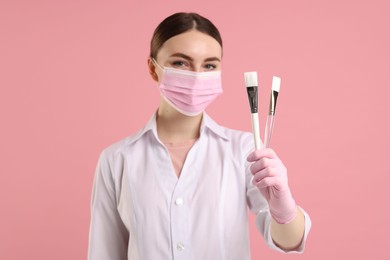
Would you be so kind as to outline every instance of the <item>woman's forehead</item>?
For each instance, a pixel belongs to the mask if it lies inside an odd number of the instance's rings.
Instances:
[[[177,35],[169,39],[164,43],[159,51],[158,56],[162,58],[168,58],[173,55],[179,53],[183,54],[192,58],[193,59],[206,59],[212,57],[216,57],[221,58],[222,53],[222,49],[219,43],[212,37],[204,33],[194,30],[192,30],[187,32]]]

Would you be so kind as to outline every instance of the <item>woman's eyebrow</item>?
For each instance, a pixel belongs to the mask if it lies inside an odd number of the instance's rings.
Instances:
[[[217,57],[211,57],[206,59],[205,58],[205,62],[216,61],[220,62],[220,59]]]
[[[191,57],[185,54],[181,53],[175,53],[169,56],[172,57],[178,57],[183,58],[187,60],[192,62],[193,61],[195,60]],[[216,57],[209,57],[211,58],[207,58],[203,61],[205,62],[216,61],[220,62],[221,61],[220,58]]]
[[[189,56],[185,54],[181,53],[175,53],[169,56],[172,57],[178,57],[183,58],[190,61],[194,61],[192,60],[194,59]]]

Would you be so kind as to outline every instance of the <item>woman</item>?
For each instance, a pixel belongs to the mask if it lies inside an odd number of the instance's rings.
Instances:
[[[137,133],[106,148],[101,154],[96,171],[92,197],[92,210],[89,246],[89,260],[159,259],[240,259],[250,259],[247,207],[255,214],[257,227],[271,248],[284,252],[302,252],[310,224],[309,216],[296,205],[288,186],[286,168],[272,149],[254,150],[252,134],[221,127],[203,111],[222,92],[221,81],[222,40],[216,27],[207,19],[195,13],[177,13],[163,20],[155,31],[152,39],[148,68],[152,79],[157,82],[161,95],[159,108],[146,126]]]

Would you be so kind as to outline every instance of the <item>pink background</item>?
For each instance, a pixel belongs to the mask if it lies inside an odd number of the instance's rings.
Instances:
[[[277,75],[283,78],[272,145],[289,169],[290,186],[296,199],[311,215],[313,226],[304,255],[284,255],[267,249],[250,218],[252,259],[384,259],[388,257],[390,218],[389,113],[390,73],[389,1],[348,1],[194,1],[182,0],[160,1],[11,1],[1,0],[0,5],[0,154],[1,162],[0,185],[0,259],[86,259],[90,213],[89,206],[94,171],[100,151],[108,145],[133,133],[144,125],[157,107],[159,98],[156,86],[148,76],[146,64],[150,38],[155,27],[162,19],[176,11],[195,11],[208,17],[220,28],[224,41],[224,64],[223,77],[225,93],[208,109],[208,113],[220,124],[237,129],[250,131],[251,127],[248,104],[243,79],[244,71],[258,70],[260,76],[261,126],[263,132],[272,76]]]

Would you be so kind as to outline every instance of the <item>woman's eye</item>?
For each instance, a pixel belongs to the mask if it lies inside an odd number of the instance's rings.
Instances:
[[[188,65],[183,61],[174,61],[173,63],[172,61],[172,66],[177,67],[184,67]]]
[[[216,69],[217,66],[213,64],[206,64],[205,67],[207,70],[212,70]]]

